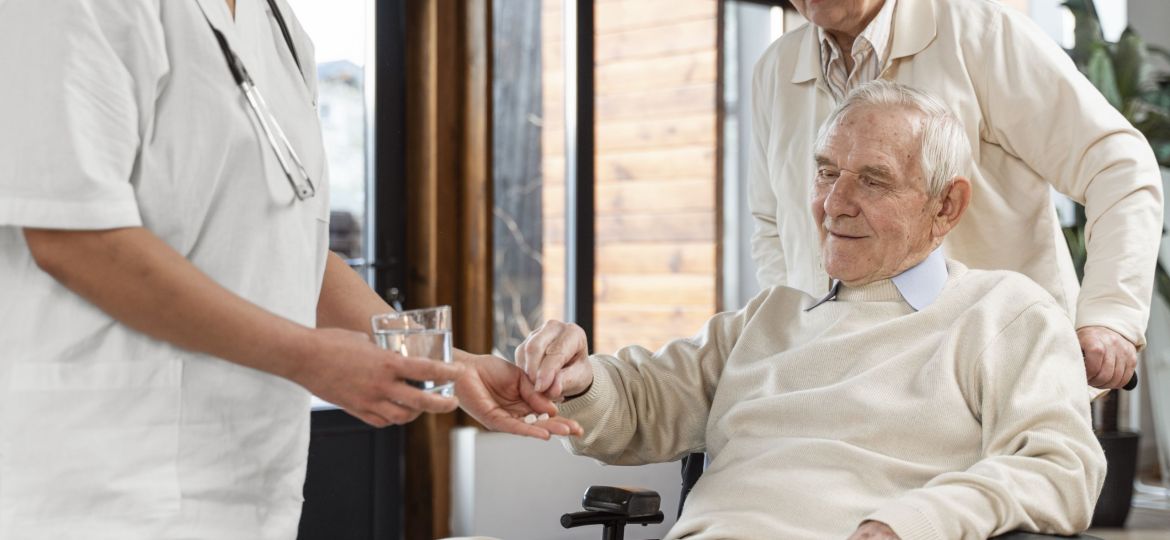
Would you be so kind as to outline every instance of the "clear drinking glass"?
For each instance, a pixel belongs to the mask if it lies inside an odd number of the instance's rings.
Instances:
[[[426,358],[447,363],[453,363],[451,327],[451,313],[449,305],[389,313],[374,316],[371,320],[375,339],[379,347],[396,352],[401,355],[419,358]],[[439,384],[435,381],[407,381],[425,391],[447,396],[453,395],[453,383]]]

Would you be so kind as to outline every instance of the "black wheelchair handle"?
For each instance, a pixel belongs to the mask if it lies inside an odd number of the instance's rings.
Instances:
[[[1130,380],[1124,385],[1122,389],[1128,391],[1130,391],[1137,387],[1138,381],[1138,375],[1135,371],[1132,376]]]

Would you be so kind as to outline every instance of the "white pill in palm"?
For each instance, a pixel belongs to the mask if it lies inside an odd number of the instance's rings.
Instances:
[[[530,413],[524,417],[524,422],[527,424],[534,424],[537,420],[537,416],[534,414]]]
[[[541,413],[537,418],[537,420],[541,421],[548,420],[550,416],[546,413]]]

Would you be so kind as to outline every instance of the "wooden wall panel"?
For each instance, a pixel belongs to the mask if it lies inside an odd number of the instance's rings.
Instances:
[[[719,0],[599,0],[596,4],[595,112],[596,116],[596,217],[595,346],[598,351],[610,351],[622,344],[637,343],[654,349],[672,337],[690,336],[716,309],[718,155],[718,68]],[[560,1],[545,0],[543,39],[542,198],[543,205],[544,305],[546,316],[558,312],[563,301],[564,205],[563,84]]]
[[[596,208],[598,213],[603,215],[628,212],[635,212],[647,214],[658,214],[679,211],[701,211],[714,212],[715,202],[708,191],[710,178],[681,178],[665,180],[643,180],[635,182],[616,182],[597,187]],[[545,215],[551,217],[560,217],[564,215],[564,187],[559,185],[545,187],[546,198]]]
[[[630,241],[617,244],[608,244],[597,247],[597,272],[604,274],[704,274],[715,265],[714,255],[708,242],[679,242],[666,244],[655,242],[634,242]],[[548,245],[545,252],[548,258],[556,262],[546,265],[547,272],[553,274],[563,274],[563,245]],[[599,313],[611,307],[604,306],[598,309]]]

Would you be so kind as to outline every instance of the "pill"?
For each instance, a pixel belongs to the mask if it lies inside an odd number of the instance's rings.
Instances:
[[[534,424],[537,420],[537,416],[534,414],[530,413],[524,417],[524,422],[527,424]]]
[[[537,418],[537,420],[541,421],[548,420],[549,418],[549,414],[545,413],[541,413]]]

